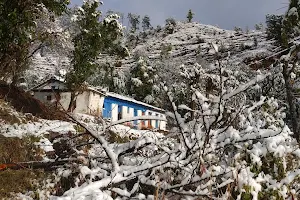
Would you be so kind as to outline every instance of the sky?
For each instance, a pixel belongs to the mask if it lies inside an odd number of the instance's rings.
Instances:
[[[240,27],[244,29],[248,26],[251,30],[256,23],[265,22],[265,14],[283,14],[287,9],[289,0],[102,0],[104,4],[100,8],[104,13],[108,10],[118,11],[124,13],[126,18],[129,12],[143,16],[145,15],[149,15],[151,20],[151,24],[155,26],[164,24],[165,19],[172,17],[178,20],[186,20],[186,16],[189,9],[191,9],[195,14],[193,21],[196,21],[205,24],[215,25],[225,29],[232,29],[236,26]],[[71,5],[82,5],[82,0],[71,0]]]

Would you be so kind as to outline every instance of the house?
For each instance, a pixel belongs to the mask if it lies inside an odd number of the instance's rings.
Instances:
[[[166,119],[165,112],[163,109],[156,107],[150,105],[136,100],[132,98],[110,92],[106,92],[106,97],[105,95],[102,114],[103,118],[109,118],[113,121],[115,121],[126,118],[130,118],[138,116],[154,116]],[[135,127],[139,129],[146,128],[153,129],[166,130],[166,120],[139,120],[127,124],[127,125]]]
[[[64,110],[68,110],[71,98],[71,91],[67,89],[67,88],[64,82],[53,77],[30,90],[33,92],[33,96],[41,101],[46,104],[57,105],[55,106],[60,107]],[[85,91],[84,91],[77,96],[75,105],[73,111],[75,113],[91,114],[96,115],[101,115],[104,98],[105,94],[102,92],[95,89],[91,87],[86,87]]]
[[[158,117],[164,120],[139,120],[126,123],[126,125],[139,129],[151,129],[166,130],[166,116],[164,110],[136,100],[132,98],[109,92],[88,86],[77,96],[74,108],[71,112],[77,113],[94,115],[102,117],[113,122],[122,119],[126,119],[138,116],[142,116],[146,115]],[[66,86],[64,82],[53,77],[48,80],[38,85],[30,90],[33,92],[33,96],[46,104],[54,105],[68,111],[71,98],[71,91]]]

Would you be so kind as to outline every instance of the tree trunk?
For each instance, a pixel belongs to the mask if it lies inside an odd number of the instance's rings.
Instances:
[[[71,92],[71,97],[70,102],[68,108],[68,112],[73,112],[73,111],[76,107],[76,95],[74,91]]]
[[[289,108],[290,115],[291,121],[292,130],[294,134],[294,136],[297,140],[299,143],[300,139],[299,136],[298,123],[297,118],[298,118],[295,105],[294,96],[292,92],[292,87],[290,83],[290,74],[288,71],[288,63],[285,63],[283,66],[283,75],[285,83],[286,95],[286,97]]]

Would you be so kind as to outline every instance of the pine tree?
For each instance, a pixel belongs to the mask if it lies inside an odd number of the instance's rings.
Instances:
[[[190,23],[192,21],[194,14],[190,8],[187,15],[188,22]]]
[[[148,30],[146,29],[150,29],[151,25],[150,21],[150,17],[147,15],[143,17],[142,21],[142,25],[143,31]]]
[[[139,30],[140,19],[140,15],[132,14],[133,13],[128,13],[128,19],[131,26],[131,32],[133,32],[133,33],[137,31],[138,30]]]
[[[77,11],[77,19],[76,24],[79,30],[77,35],[73,38],[74,48],[72,62],[73,70],[67,74],[67,85],[72,91],[71,99],[69,107],[69,112],[73,110],[76,97],[87,80],[95,71],[98,66],[96,61],[100,53],[103,52],[111,54],[117,54],[123,57],[127,55],[126,49],[120,47],[120,39],[123,33],[122,26],[117,22],[118,17],[115,15],[111,15],[106,18],[101,22],[99,19],[101,15],[101,12],[97,10],[100,4],[97,0],[86,1]]]
[[[174,33],[176,25],[177,25],[175,19],[173,18],[167,18],[165,21],[166,25],[165,26],[165,31],[169,34],[170,34]]]
[[[28,65],[29,57],[36,51],[30,52],[31,44],[36,41],[45,41],[49,35],[38,31],[36,24],[41,17],[47,15],[47,19],[52,19],[61,14],[67,9],[68,0],[62,0],[58,1],[52,0],[39,0],[41,1],[33,0],[26,1],[14,0],[0,0],[0,5],[0,77],[15,82],[19,74],[25,70]]]
[[[289,8],[282,21],[282,27],[281,38],[281,42],[284,47],[288,47],[288,44],[290,39],[300,35],[300,33],[299,28],[300,28],[299,24],[300,18],[299,19],[300,11],[300,4],[299,0],[290,0]]]
[[[270,39],[274,38],[277,42],[281,43],[282,25],[283,16],[281,15],[267,15],[266,17],[266,21],[267,29],[266,27],[267,38]]]
[[[155,73],[155,69],[152,67],[147,65],[147,61],[144,57],[139,57],[137,60],[137,64],[130,71],[131,77],[129,81],[128,82],[128,91],[131,96],[138,100],[153,104],[155,102],[155,98],[154,97],[157,90],[157,88],[155,85],[155,77],[156,79]]]

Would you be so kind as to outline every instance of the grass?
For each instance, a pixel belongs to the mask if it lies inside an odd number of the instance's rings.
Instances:
[[[14,193],[24,193],[30,191],[37,191],[38,183],[45,179],[49,175],[43,172],[45,171],[39,169],[37,170],[27,169],[25,168],[16,170],[14,169],[7,169],[0,171],[0,195],[1,199],[14,199]],[[13,137],[11,138],[7,138],[1,135],[0,136],[0,164],[10,163],[14,163],[30,161],[35,161],[43,159],[40,155],[43,151],[34,145],[34,142],[38,142],[40,138],[32,136],[27,136],[21,139]],[[37,194],[33,192],[34,199],[38,199]]]
[[[38,142],[40,139],[39,137],[31,136],[27,136],[22,138],[22,139],[14,137],[7,138],[2,135],[0,135],[0,164],[7,163],[23,162],[30,161],[38,161],[42,159],[41,154],[42,154],[42,150],[36,146],[35,147],[34,142]]]
[[[38,187],[38,182],[44,179],[45,177],[45,173],[41,170],[34,170],[26,169],[18,170],[14,170],[6,169],[8,170],[0,171],[0,195],[1,199],[13,199],[16,193],[24,193],[30,191],[36,191]],[[34,196],[31,197],[38,200],[38,195],[34,193],[33,192]]]

